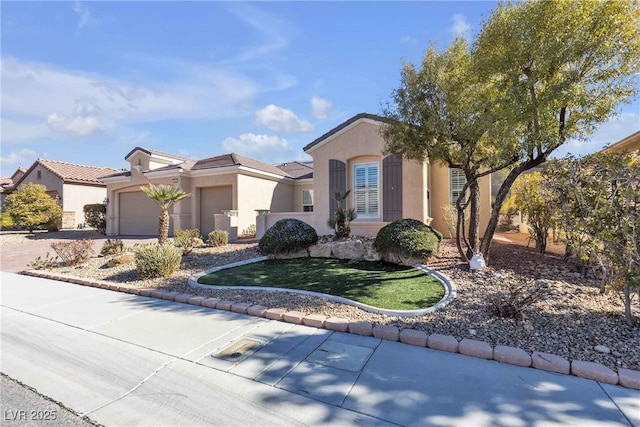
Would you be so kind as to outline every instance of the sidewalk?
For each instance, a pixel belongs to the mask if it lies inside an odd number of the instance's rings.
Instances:
[[[570,425],[583,426],[640,425],[640,392],[580,378],[453,354],[399,343],[286,323],[229,312],[2,272],[1,277],[1,371],[103,425],[316,425],[487,426]],[[4,408],[2,412],[29,408]]]

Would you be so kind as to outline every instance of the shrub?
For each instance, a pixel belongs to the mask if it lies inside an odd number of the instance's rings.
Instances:
[[[211,247],[217,247],[224,246],[228,244],[228,232],[223,230],[215,230],[208,234],[208,241]]]
[[[66,265],[71,266],[79,264],[88,260],[93,255],[92,240],[88,239],[81,239],[83,240],[63,241],[52,243],[51,246],[60,258]]]
[[[402,219],[393,222],[384,227],[378,232],[374,244],[377,250],[384,254],[388,254],[392,253],[407,257],[425,258],[437,254],[440,240],[442,239],[442,234],[431,227],[417,220],[411,219]]]
[[[124,243],[119,239],[107,239],[102,246],[100,254],[104,256],[120,254],[124,252]]]
[[[45,257],[43,258],[39,256],[33,261],[27,264],[29,268],[30,267],[37,270],[40,269],[49,269],[55,267],[57,263],[57,257],[51,257],[48,251]]]
[[[241,235],[247,237],[255,237],[256,233],[256,225],[254,224],[250,224],[248,227],[241,232]]]
[[[56,224],[62,219],[62,209],[57,201],[50,196],[47,192],[46,186],[41,184],[27,183],[12,193],[6,196],[5,201],[5,211],[9,214],[16,225],[26,228],[31,234],[36,227],[47,224],[47,228],[51,228],[48,224]]]
[[[162,245],[155,243],[139,245],[136,249],[135,259],[137,271],[140,277],[144,279],[160,277],[168,277],[180,268],[182,252],[179,248],[168,244]]]
[[[316,243],[318,239],[315,229],[305,222],[295,219],[282,219],[277,222],[265,232],[264,236],[260,239],[258,247],[263,254],[274,254],[288,252],[293,252],[301,249],[305,249],[311,245]]]
[[[513,318],[517,319],[521,318],[524,311],[527,307],[544,298],[552,292],[548,281],[544,280],[537,280],[532,283],[517,283],[510,280],[506,286],[506,292],[494,298],[491,302],[493,306],[493,314],[500,317]]]
[[[192,252],[192,250],[202,244],[202,241],[200,231],[197,229],[189,229],[185,230],[175,230],[174,237],[173,241],[174,245],[182,250],[182,256],[187,255]]]
[[[98,232],[102,234],[106,234],[106,204],[102,203],[97,203],[95,204],[90,204],[84,205],[83,209],[85,217],[85,222],[91,227],[96,228]]]

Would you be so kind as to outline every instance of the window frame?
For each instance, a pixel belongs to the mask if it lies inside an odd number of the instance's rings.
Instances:
[[[314,198],[313,189],[303,189],[302,192],[302,211],[305,212],[313,212],[314,210]],[[305,192],[307,192],[308,193],[311,200],[311,204],[305,204]]]
[[[463,170],[459,168],[449,168],[449,188],[450,204],[455,205],[458,198],[467,181]],[[454,186],[454,173],[457,175],[455,189]]]
[[[353,175],[352,179],[353,183],[353,206],[356,211],[358,218],[380,218],[381,210],[380,202],[381,196],[380,192],[381,188],[380,181],[380,174],[381,170],[379,162],[366,162],[353,165]],[[365,189],[358,189],[358,185],[356,181],[358,169],[364,169],[365,183]],[[358,212],[358,197],[361,193],[364,195],[366,208],[364,213],[362,212]],[[375,167],[376,171],[375,178],[376,181],[375,188],[370,188],[369,178],[370,174],[369,170]],[[375,212],[368,210],[371,206],[373,199],[370,199],[371,195],[375,190],[375,202],[376,208]]]

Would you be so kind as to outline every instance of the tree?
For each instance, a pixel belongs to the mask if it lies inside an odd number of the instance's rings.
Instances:
[[[403,67],[400,88],[393,92],[391,105],[382,113],[392,121],[382,130],[390,153],[417,160],[431,159],[463,170],[467,179],[468,199],[461,195],[456,204],[458,209],[458,245],[462,241],[475,251],[478,237],[483,234],[479,249],[488,260],[491,242],[499,220],[500,211],[516,178],[524,172],[545,162],[553,151],[570,139],[584,139],[615,112],[618,105],[629,100],[637,91],[633,78],[640,65],[640,30],[637,25],[640,14],[637,0],[583,2],[557,0],[540,2],[529,1],[502,4],[490,15],[470,49],[458,38],[445,52],[437,53],[432,44],[427,51],[420,70],[409,63]],[[510,170],[496,195],[487,229],[480,233],[477,218],[477,186],[479,177],[502,169]],[[464,223],[464,207],[470,204],[469,241],[460,236],[460,225]]]
[[[546,249],[547,237],[550,229],[554,222],[556,210],[553,204],[550,203],[551,195],[549,190],[543,186],[543,178],[540,172],[536,171],[529,174],[522,175],[517,178],[511,190],[511,198],[513,205],[525,215],[530,229],[530,234],[536,243],[536,248],[540,253],[544,253]]]
[[[636,0],[589,1],[555,0],[551,1],[526,1],[499,5],[484,24],[474,46],[480,79],[491,82],[496,97],[494,101],[502,118],[498,126],[510,126],[516,130],[515,151],[516,160],[496,196],[490,220],[481,244],[481,252],[488,256],[492,237],[498,223],[499,213],[513,183],[520,174],[545,162],[553,151],[570,139],[584,140],[601,124],[614,115],[620,103],[628,102],[637,91],[634,77],[640,65],[640,9]],[[501,146],[505,141],[495,140]]]
[[[45,185],[40,184],[28,183],[21,186],[11,194],[7,196],[5,200],[6,206],[6,211],[10,216],[15,224],[25,228],[31,233],[37,226],[46,224],[52,229],[62,217],[62,209],[56,200],[47,194]]]
[[[139,188],[148,196],[155,201],[162,211],[159,220],[159,230],[158,243],[163,244],[168,241],[169,223],[169,209],[174,203],[191,196],[191,193],[187,193],[179,187],[165,184],[153,185],[155,184],[150,184],[146,187]]]
[[[633,325],[635,321],[631,308],[634,295],[640,296],[640,154],[597,153],[582,159],[569,158],[561,161],[555,161],[545,168],[545,174],[548,178],[545,184],[553,194],[553,199],[559,206],[563,221],[567,229],[592,243],[591,248],[601,259],[604,273],[603,278],[608,284],[622,294],[625,308],[625,319],[628,325]]]
[[[96,228],[98,232],[102,234],[106,234],[106,203],[97,203],[91,204],[84,205],[83,209],[85,218],[85,222],[91,227]]]

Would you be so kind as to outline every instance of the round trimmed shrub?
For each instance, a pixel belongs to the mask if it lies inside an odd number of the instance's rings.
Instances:
[[[307,248],[317,242],[318,238],[315,229],[305,222],[295,219],[288,218],[277,221],[273,226],[268,229],[260,240],[258,247],[263,254],[274,254],[292,252]]]
[[[156,243],[150,243],[135,246],[135,261],[138,274],[142,278],[168,277],[179,269],[182,257],[182,250],[174,245],[168,244],[161,245]]]
[[[442,235],[440,232],[425,224],[415,219],[403,219],[395,221],[380,229],[376,237],[374,244],[377,250],[383,254],[395,254],[406,257],[425,258],[437,254]]]

